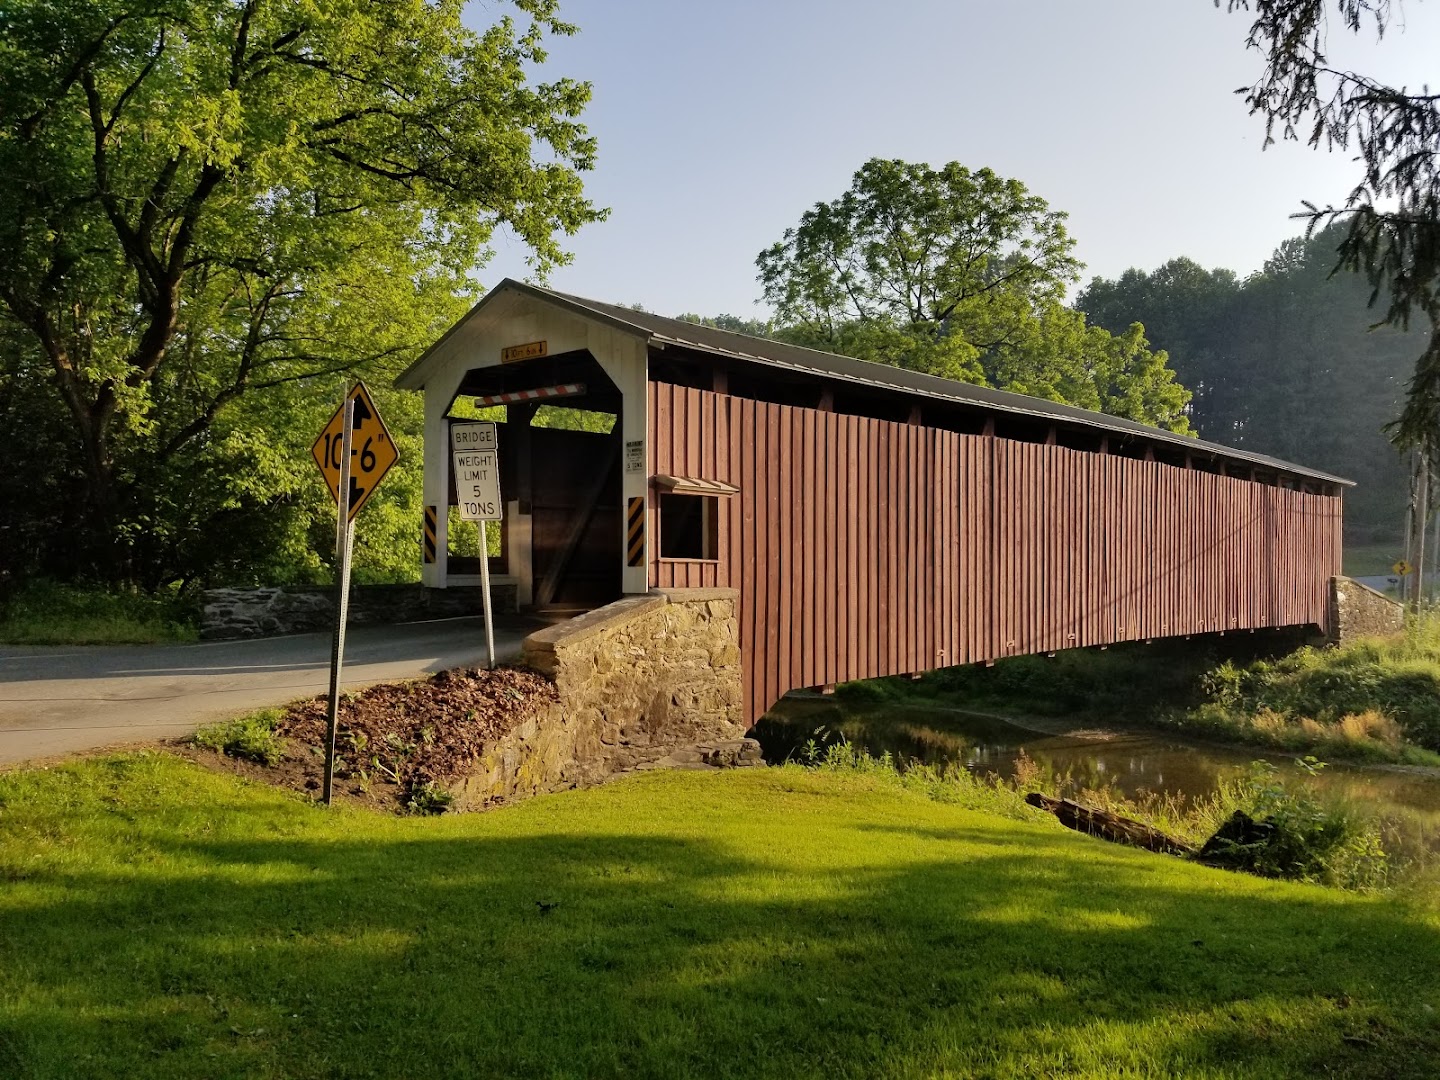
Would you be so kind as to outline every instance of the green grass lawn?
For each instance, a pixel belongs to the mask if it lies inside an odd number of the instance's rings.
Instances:
[[[1440,1064],[1440,915],[1415,903],[1231,875],[1069,834],[1045,817],[1025,822],[934,801],[880,777],[786,769],[651,774],[480,815],[406,819],[318,807],[153,753],[0,775],[0,1077],[540,1077],[739,1076],[1434,1077]]]

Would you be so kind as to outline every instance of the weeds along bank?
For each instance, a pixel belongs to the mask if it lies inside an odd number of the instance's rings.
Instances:
[[[1201,703],[1169,718],[1176,725],[1288,749],[1308,749],[1375,760],[1398,760],[1416,764],[1440,764],[1440,615],[1433,611],[1410,619],[1405,633],[1394,637],[1361,639],[1335,648],[1305,648],[1286,656],[1243,664],[1227,660],[1203,674],[1200,684]]]
[[[1440,766],[1440,614],[1432,612],[1411,619],[1403,636],[1357,640],[1337,647],[1298,647],[1293,639],[1264,635],[1120,645],[1106,650],[1071,650],[1052,657],[1028,656],[998,661],[993,668],[952,668],[931,673],[920,680],[878,680],[841,687],[841,697],[870,702],[942,700],[951,705],[1019,714],[1081,716],[1105,723],[1119,722],[1162,727],[1179,732],[1337,759]]]
[[[1351,806],[1324,801],[1286,782],[1276,767],[1257,761],[1245,775],[1223,782],[1212,796],[1189,800],[1157,792],[1129,799],[1110,787],[1085,786],[1025,759],[1013,778],[979,775],[959,765],[946,767],[896,761],[888,754],[872,756],[845,740],[824,745],[811,744],[799,755],[805,768],[834,775],[855,774],[945,803],[1017,820],[1035,821],[1038,812],[1025,801],[1031,792],[1067,799],[1150,826],[1194,848],[1199,860],[1218,869],[1241,870],[1258,875],[1364,892],[1421,888],[1436,876],[1436,855],[1422,848],[1387,845],[1379,823]],[[1247,841],[1214,844],[1202,855],[1201,849],[1239,815],[1243,815],[1258,827]],[[1309,757],[1296,764],[1298,769],[1315,772],[1325,765]]]

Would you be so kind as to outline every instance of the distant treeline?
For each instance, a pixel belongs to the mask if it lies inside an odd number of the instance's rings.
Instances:
[[[1370,328],[1384,312],[1383,302],[1370,306],[1371,290],[1362,277],[1344,272],[1332,274],[1341,231],[1334,229],[1284,241],[1260,271],[1242,280],[1229,269],[1206,270],[1188,258],[1176,258],[1149,273],[1131,268],[1115,280],[1093,279],[1075,302],[1091,322],[1117,333],[1138,320],[1153,348],[1166,351],[1179,380],[1192,391],[1191,422],[1202,438],[1284,458],[1353,479],[1358,485],[1346,495],[1346,532],[1350,542],[1397,542],[1403,535],[1408,489],[1408,463],[1392,446],[1384,430],[1400,413],[1406,384],[1428,337],[1418,329]]]

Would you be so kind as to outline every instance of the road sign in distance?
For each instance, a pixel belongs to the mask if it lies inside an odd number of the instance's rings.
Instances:
[[[360,381],[350,392],[348,399],[354,401],[350,474],[350,492],[349,521],[353,520],[388,471],[398,460],[398,451],[364,384]],[[344,409],[343,404],[331,418],[312,447],[312,453],[332,496],[338,503],[343,441]]]
[[[458,513],[462,519],[476,521],[503,520],[503,506],[500,493],[498,459],[498,452],[494,450],[455,451],[452,455]]]
[[[1407,576],[1413,571],[1413,567],[1403,559],[1396,562],[1391,568],[1393,573],[1400,576]]]

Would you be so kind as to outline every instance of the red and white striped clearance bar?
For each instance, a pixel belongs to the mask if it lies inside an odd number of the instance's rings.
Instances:
[[[503,393],[475,398],[475,407],[480,407],[577,396],[583,396],[586,392],[586,384],[563,384],[555,386]]]

